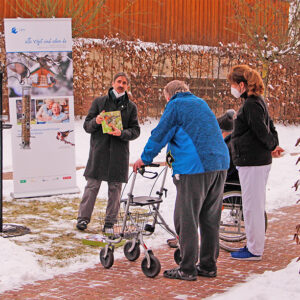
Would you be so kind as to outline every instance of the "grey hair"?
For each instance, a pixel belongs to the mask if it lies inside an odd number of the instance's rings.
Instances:
[[[164,87],[164,94],[166,94],[171,98],[176,94],[182,92],[188,92],[189,90],[189,88],[187,84],[183,81],[178,80],[174,80],[170,82]]]
[[[62,109],[62,105],[58,102],[55,102],[54,100],[53,106],[54,104],[58,104],[58,106],[60,110],[61,113]]]

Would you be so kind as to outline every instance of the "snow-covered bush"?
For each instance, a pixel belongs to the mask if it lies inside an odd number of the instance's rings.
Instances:
[[[217,115],[229,108],[239,109],[240,102],[235,100],[230,93],[230,87],[226,80],[226,76],[231,67],[236,64],[247,64],[260,71],[264,80],[266,87],[265,97],[271,114],[275,120],[293,123],[299,123],[299,64],[299,56],[296,51],[280,57],[276,60],[266,64],[257,57],[254,51],[245,44],[232,44],[225,45],[221,44],[217,47],[210,47],[191,45],[180,45],[172,42],[168,44],[144,43],[139,40],[133,42],[120,40],[119,38],[108,38],[101,40],[74,39],[73,55],[74,63],[74,83],[76,111],[85,114],[93,98],[106,93],[110,85],[114,73],[121,71],[127,72],[131,79],[131,90],[133,101],[138,105],[140,119],[145,120],[149,115],[159,117],[165,105],[165,101],[162,92],[164,85],[169,81],[175,79],[185,80],[189,85],[192,92],[205,99]]]

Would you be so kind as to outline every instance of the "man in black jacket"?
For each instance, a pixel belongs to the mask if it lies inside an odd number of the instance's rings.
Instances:
[[[120,204],[120,199],[122,184],[128,182],[129,156],[129,141],[137,138],[140,134],[140,128],[137,115],[137,108],[135,104],[128,99],[127,91],[129,82],[128,77],[125,73],[121,72],[116,74],[113,79],[112,86],[108,91],[108,95],[94,99],[84,123],[84,128],[86,132],[91,134],[89,158],[84,174],[87,184],[79,207],[77,227],[80,230],[85,230],[90,221],[97,195],[102,181],[108,182],[108,201],[106,211],[105,223],[103,231],[109,233],[113,233],[113,226],[116,222]],[[103,133],[101,124],[104,119],[101,112],[120,111],[121,115],[123,130],[120,130],[112,124],[113,131],[107,133]]]

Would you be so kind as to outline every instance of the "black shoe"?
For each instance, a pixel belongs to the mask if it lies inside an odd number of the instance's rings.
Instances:
[[[197,276],[192,274],[188,274],[184,273],[179,267],[177,268],[164,271],[163,276],[170,279],[177,279],[191,281],[195,281],[197,278]]]
[[[102,231],[104,234],[109,235],[113,235],[114,233],[113,224],[109,223],[105,223],[103,228]]]
[[[78,220],[77,225],[76,224],[77,229],[84,231],[87,227],[88,222],[85,220]]]
[[[217,275],[217,270],[213,270],[209,271],[204,269],[199,266],[201,265],[197,265],[196,268],[197,268],[198,276],[208,277],[213,278],[211,277],[216,277]]]

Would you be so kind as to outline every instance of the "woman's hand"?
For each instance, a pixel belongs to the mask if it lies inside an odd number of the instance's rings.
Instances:
[[[279,146],[277,146],[271,153],[271,154],[273,158],[277,158],[281,157],[283,152],[284,152],[284,149]]]

